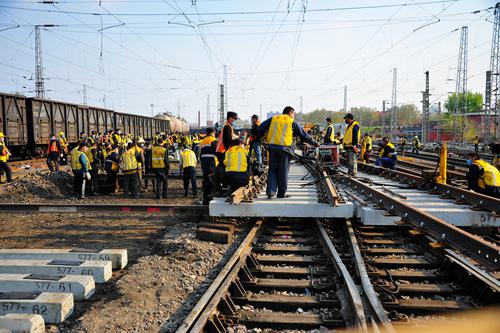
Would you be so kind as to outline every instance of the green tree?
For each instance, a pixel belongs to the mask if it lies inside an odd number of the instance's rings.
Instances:
[[[463,113],[465,103],[467,103],[467,107],[466,112],[467,113],[481,112],[483,103],[483,97],[481,93],[466,92],[465,97],[462,93],[458,95],[458,112],[459,114]],[[457,99],[456,93],[451,94],[453,95],[448,96],[447,100],[444,105],[448,113],[454,113],[455,108],[455,104]]]

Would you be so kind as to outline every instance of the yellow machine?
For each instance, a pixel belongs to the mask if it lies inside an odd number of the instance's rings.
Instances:
[[[447,179],[446,175],[447,171],[447,146],[445,141],[440,149],[440,153],[439,172],[439,176],[436,177],[436,183],[442,184],[446,184],[446,179]]]

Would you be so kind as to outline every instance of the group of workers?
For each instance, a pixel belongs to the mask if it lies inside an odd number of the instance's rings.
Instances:
[[[123,174],[123,196],[137,198],[143,185],[146,190],[148,185],[147,174],[154,174],[153,186],[157,199],[167,198],[170,167],[169,155],[179,160],[179,174],[183,178],[184,195],[188,197],[190,184],[193,197],[197,197],[198,191],[196,179],[198,161],[203,174],[203,204],[207,204],[213,196],[222,196],[224,187],[231,193],[249,184],[251,175],[259,175],[265,155],[268,159],[268,178],[266,194],[269,199],[287,197],[288,174],[293,152],[294,137],[299,137],[302,143],[307,143],[319,148],[319,143],[294,120],[295,110],[288,105],[280,115],[273,116],[261,123],[257,115],[251,116],[252,127],[248,136],[246,132],[236,134],[233,123],[239,119],[236,112],[227,112],[226,122],[220,131],[208,127],[203,134],[193,135],[176,133],[172,135],[157,133],[147,141],[140,137],[134,139],[129,135],[122,134],[119,129],[102,134],[82,132],[75,148],[68,152],[68,142],[63,132],[50,136],[47,148],[47,163],[50,171],[58,171],[61,164],[66,164],[68,154],[74,177],[74,188],[79,198],[84,198],[86,191],[95,194],[99,191],[98,173],[102,169],[106,175],[108,191],[116,194],[119,171]],[[373,149],[373,140],[368,132],[361,136],[361,125],[349,112],[344,118],[346,126],[344,134],[335,131],[331,119],[326,119],[326,127],[321,136],[322,144],[341,146],[345,153],[349,175],[357,176],[357,158],[369,164]],[[468,156],[469,169],[467,174],[468,188],[480,193],[498,196],[500,187],[500,174],[497,168],[479,157],[475,151]],[[383,137],[379,144],[380,148],[374,165],[391,169],[396,169],[398,150],[388,137]],[[10,153],[6,146],[4,134],[0,132],[0,170],[5,173],[8,181],[12,179],[10,167],[7,162]],[[421,146],[420,139],[416,136],[413,143],[413,151],[417,153]],[[406,145],[406,137],[400,138],[400,148],[404,155]]]

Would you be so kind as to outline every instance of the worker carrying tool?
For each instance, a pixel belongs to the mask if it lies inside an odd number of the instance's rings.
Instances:
[[[226,152],[224,163],[225,166],[224,181],[229,187],[229,193],[233,193],[235,191],[239,188],[248,185],[249,181],[250,173],[250,159],[248,150],[244,148],[243,143],[239,144],[233,144]]]
[[[347,125],[343,140],[343,145],[347,155],[348,173],[352,176],[357,176],[357,164],[358,144],[360,144],[360,138],[361,134],[360,125],[358,121],[354,120],[353,114],[347,113],[344,117],[345,122]]]
[[[214,186],[214,175],[217,164],[217,159],[215,155],[215,149],[217,141],[216,141],[214,129],[212,128],[206,128],[206,137],[201,141],[200,146],[200,162],[203,175],[203,198],[202,205],[208,205],[211,198],[213,194]]]
[[[88,159],[86,154],[88,147],[85,142],[80,142],[77,148],[73,149],[71,155],[71,165],[72,171],[74,175],[74,190],[77,195],[80,199],[85,199],[86,182],[91,181],[90,168],[90,163]]]
[[[185,198],[188,196],[189,188],[189,184],[191,181],[193,199],[197,196],[196,170],[197,160],[195,153],[190,149],[185,144],[180,154],[181,155],[180,164],[180,171],[182,174]]]
[[[168,153],[167,148],[163,147],[163,139],[158,137],[156,145],[152,147],[152,170],[155,175],[156,185],[156,199],[160,199],[163,195],[164,200],[167,198],[168,182],[168,175],[170,167]]]
[[[468,184],[468,188],[476,192],[495,197],[500,197],[500,172],[496,167],[481,159],[477,153],[469,153],[467,157],[467,164],[469,168],[466,176]]]
[[[5,137],[3,133],[4,132],[0,132],[0,170],[2,170],[6,175],[7,182],[11,182],[12,180],[12,172],[10,167],[7,162],[11,154],[7,148],[5,141]]]
[[[396,168],[397,154],[395,146],[391,143],[390,142],[388,137],[384,137],[382,140],[381,146],[379,154],[379,157],[376,162],[376,166],[379,166],[395,170]]]
[[[264,121],[259,127],[258,138],[259,139],[265,136],[268,145],[269,159],[269,164],[268,179],[266,193],[269,199],[272,199],[275,195],[279,198],[289,197],[286,193],[287,189],[289,168],[293,151],[292,145],[294,136],[300,137],[303,141],[318,147],[319,143],[313,140],[303,129],[299,124],[294,121],[295,111],[291,106],[286,106],[283,111],[282,115],[277,115]]]

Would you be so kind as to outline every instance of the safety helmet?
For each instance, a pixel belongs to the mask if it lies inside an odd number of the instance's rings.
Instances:
[[[4,138],[5,137],[3,133],[4,132],[0,132],[0,138]]]
[[[59,136],[64,136],[64,132],[61,131],[59,134]]]

